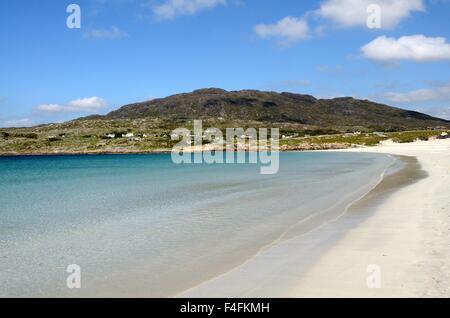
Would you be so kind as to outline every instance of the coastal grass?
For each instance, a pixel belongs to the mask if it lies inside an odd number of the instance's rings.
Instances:
[[[357,147],[360,146],[374,146],[379,145],[381,141],[391,140],[397,143],[410,143],[419,140],[426,141],[437,137],[445,131],[437,130],[421,130],[419,131],[389,132],[385,133],[336,134],[332,135],[327,135],[308,137],[294,138],[281,140],[280,145],[283,150],[333,149]]]
[[[193,121],[166,121],[158,119],[136,119],[134,120],[96,120],[72,121],[60,124],[43,125],[29,128],[6,128],[0,129],[0,155],[17,154],[55,154],[62,153],[66,154],[99,153],[138,153],[170,151],[177,142],[170,139],[171,132],[178,127],[185,127],[192,130]],[[340,149],[363,146],[375,146],[388,139],[398,143],[407,143],[419,140],[428,140],[436,137],[446,130],[427,130],[384,132],[370,132],[366,131],[358,132],[341,131],[297,124],[270,124],[263,122],[250,122],[204,121],[203,129],[216,126],[224,132],[224,136],[226,127],[260,128],[269,127],[280,128],[280,147],[282,151],[321,149]],[[131,138],[121,137],[129,132],[135,136]],[[115,134],[115,139],[107,136],[111,134]]]

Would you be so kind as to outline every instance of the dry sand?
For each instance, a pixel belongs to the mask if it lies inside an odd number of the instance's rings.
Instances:
[[[177,296],[184,297],[450,297],[450,139],[406,144],[387,144],[374,148],[351,149],[347,151],[358,152],[372,152],[411,156],[416,157],[428,175],[419,181],[395,191],[374,208],[350,211],[342,217],[306,234],[280,243],[264,251],[240,266],[224,274],[187,291]],[[368,272],[371,265],[380,270],[379,275],[381,288],[368,288],[367,279],[374,276]]]

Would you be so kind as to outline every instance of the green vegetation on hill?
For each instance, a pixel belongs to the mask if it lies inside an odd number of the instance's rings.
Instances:
[[[86,121],[73,121],[62,124],[54,124],[28,128],[0,129],[0,155],[15,154],[62,154],[132,153],[163,152],[170,151],[176,142],[172,141],[170,135],[173,129],[180,127],[192,128],[192,122],[181,123],[163,122],[159,120],[90,120]],[[388,139],[398,142],[411,142],[418,139],[425,140],[440,135],[444,130],[435,130],[376,133],[369,132],[345,133],[332,130],[302,130],[300,126],[298,130],[291,126],[271,125],[280,128],[281,139],[280,146],[283,151],[340,148],[349,148],[357,145],[372,146]],[[234,127],[267,127],[267,123],[253,123],[254,125],[247,126],[238,121]],[[225,128],[230,127],[228,123],[221,127],[225,136]],[[127,133],[132,133],[133,137],[126,137]],[[203,128],[216,127],[207,125]]]
[[[50,124],[27,128],[16,128],[0,129],[0,155],[13,154],[128,153],[170,151],[176,142],[172,141],[170,135],[173,130],[181,127],[193,129],[193,120],[203,119],[203,128],[216,127],[225,132],[225,128],[279,128],[282,137],[281,144],[282,150],[296,150],[342,148],[352,147],[356,145],[375,145],[384,140],[391,139],[398,142],[409,142],[419,139],[428,139],[450,129],[450,122],[423,114],[351,98],[342,98],[327,100],[319,100],[311,96],[298,94],[249,91],[229,92],[217,89],[205,89],[142,103],[125,106],[105,116],[92,116],[59,124]]]

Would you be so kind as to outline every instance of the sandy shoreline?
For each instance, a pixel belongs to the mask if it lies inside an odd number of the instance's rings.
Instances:
[[[399,189],[378,205],[374,211],[367,211],[362,207],[303,236],[294,238],[281,243],[265,251],[246,263],[223,275],[178,295],[182,297],[432,297],[450,297],[450,193],[450,139],[406,144],[386,144],[380,147],[345,150],[340,151],[383,153],[416,157],[427,176],[419,181]],[[380,278],[381,288],[369,288],[366,281],[371,274],[367,270],[374,266],[380,270]]]

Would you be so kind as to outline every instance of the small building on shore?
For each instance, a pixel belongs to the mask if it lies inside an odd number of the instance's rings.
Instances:
[[[134,133],[128,132],[130,133],[123,134],[122,137],[125,138],[133,138],[135,136]]]

